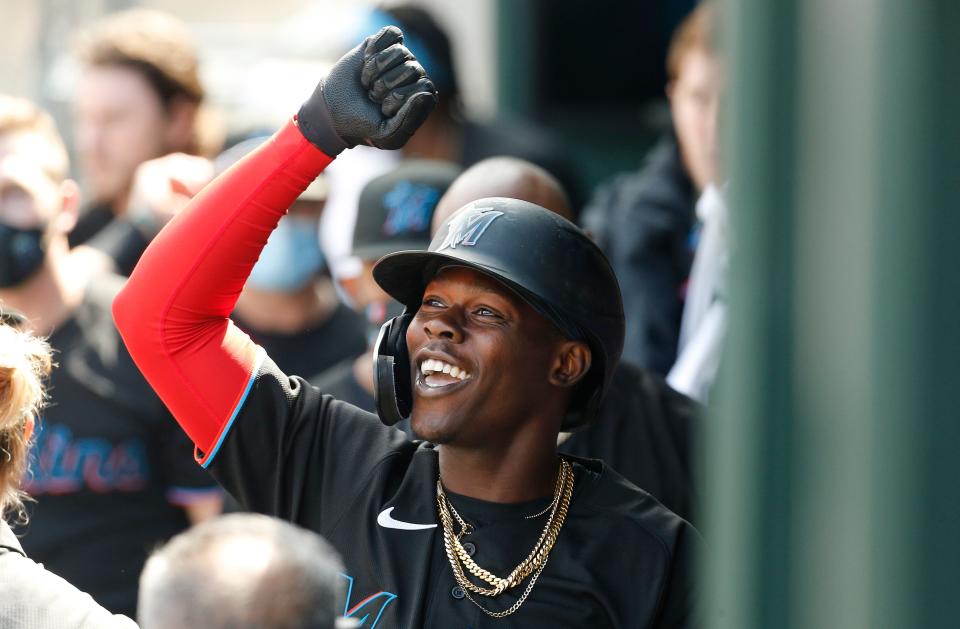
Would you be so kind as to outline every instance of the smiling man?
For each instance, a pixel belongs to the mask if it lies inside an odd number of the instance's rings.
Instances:
[[[343,613],[367,627],[615,627],[619,628],[684,627],[691,623],[693,592],[689,563],[698,536],[691,526],[597,461],[557,456],[557,434],[591,422],[622,350],[623,314],[617,282],[600,250],[574,225],[537,205],[509,199],[484,199],[466,206],[445,223],[427,251],[398,252],[383,258],[373,270],[378,283],[406,308],[404,313],[384,326],[376,352],[378,417],[327,396],[298,377],[289,377],[227,319],[266,239],[292,201],[341,150],[362,143],[390,149],[402,145],[424,120],[435,102],[434,89],[394,28],[386,28],[341,59],[292,121],[273,139],[214,181],[152,243],[114,306],[116,320],[139,365],[197,446],[197,458],[248,508],[284,518],[325,535],[344,557],[347,600]],[[408,415],[424,441],[412,441],[389,425]]]

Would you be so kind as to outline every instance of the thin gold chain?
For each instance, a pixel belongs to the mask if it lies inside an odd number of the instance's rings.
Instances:
[[[472,526],[466,523],[447,498],[439,478],[437,484],[437,495],[438,509],[443,529],[445,550],[451,565],[455,579],[467,598],[488,615],[499,618],[513,614],[524,603],[544,568],[567,515],[573,490],[572,466],[566,460],[561,460],[561,466],[556,485],[554,499],[550,508],[550,517],[531,553],[505,578],[500,578],[476,564],[460,543],[460,539],[472,531]],[[485,596],[494,597],[516,586],[532,574],[533,575],[520,598],[508,609],[502,612],[492,612],[481,605],[470,595],[471,591]],[[476,585],[466,576],[464,568],[493,588],[487,588]],[[454,517],[461,528],[459,534],[454,531]],[[528,518],[544,514],[546,510],[540,513]]]
[[[520,598],[508,609],[500,612],[494,612],[489,610],[472,597],[468,591],[464,590],[465,596],[476,606],[487,615],[496,618],[502,618],[511,615],[517,611],[527,599],[539,577],[546,565],[546,559],[543,564],[535,572]]]
[[[462,539],[465,536],[470,534],[473,530],[472,525],[466,523],[452,504],[448,500],[446,503],[451,512],[461,528],[458,538]],[[524,516],[524,519],[534,519],[554,510],[556,507],[561,495],[560,486],[555,488],[552,502],[540,511],[532,515]],[[558,475],[558,483],[562,480],[562,476]]]

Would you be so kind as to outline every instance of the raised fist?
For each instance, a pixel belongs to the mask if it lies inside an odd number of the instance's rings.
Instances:
[[[403,43],[403,35],[397,27],[388,26],[371,36],[340,59],[300,109],[297,121],[303,135],[327,155],[335,156],[345,149],[362,143],[385,149],[401,148],[430,114],[437,101],[436,90],[423,68]]]

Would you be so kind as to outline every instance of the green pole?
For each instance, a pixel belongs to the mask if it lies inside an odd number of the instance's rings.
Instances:
[[[528,117],[533,115],[534,101],[535,97],[534,86],[536,40],[535,3],[527,0],[496,0],[498,91],[498,107],[501,115],[517,117]]]
[[[960,83],[958,79],[960,2],[941,0],[908,3],[895,0],[736,0],[729,5],[724,32],[731,57],[729,198],[736,236],[731,279],[731,327],[705,453],[706,535],[713,550],[705,566],[714,628],[891,628],[960,626],[954,606],[960,563],[960,495],[955,464],[960,440],[960,286]]]

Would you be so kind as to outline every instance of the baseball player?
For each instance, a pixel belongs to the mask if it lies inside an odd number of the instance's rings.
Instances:
[[[449,219],[425,251],[393,253],[373,269],[378,283],[405,307],[405,313],[385,324],[375,353],[378,417],[324,395],[301,378],[288,376],[228,320],[233,304],[270,233],[292,201],[341,150],[360,143],[386,148],[400,147],[428,115],[435,99],[432,85],[404,46],[399,30],[388,26],[342,57],[291,121],[267,143],[213,181],[151,244],[114,307],[115,320],[139,365],[195,444],[197,460],[248,508],[284,518],[323,534],[344,557],[347,598],[343,613],[367,627],[526,627],[686,627],[691,622],[693,596],[690,558],[699,537],[691,526],[599,462],[557,455],[557,434],[591,422],[620,356],[624,326],[620,292],[606,259],[577,226],[534,204],[495,197],[471,203]],[[421,442],[387,426],[409,415]]]

